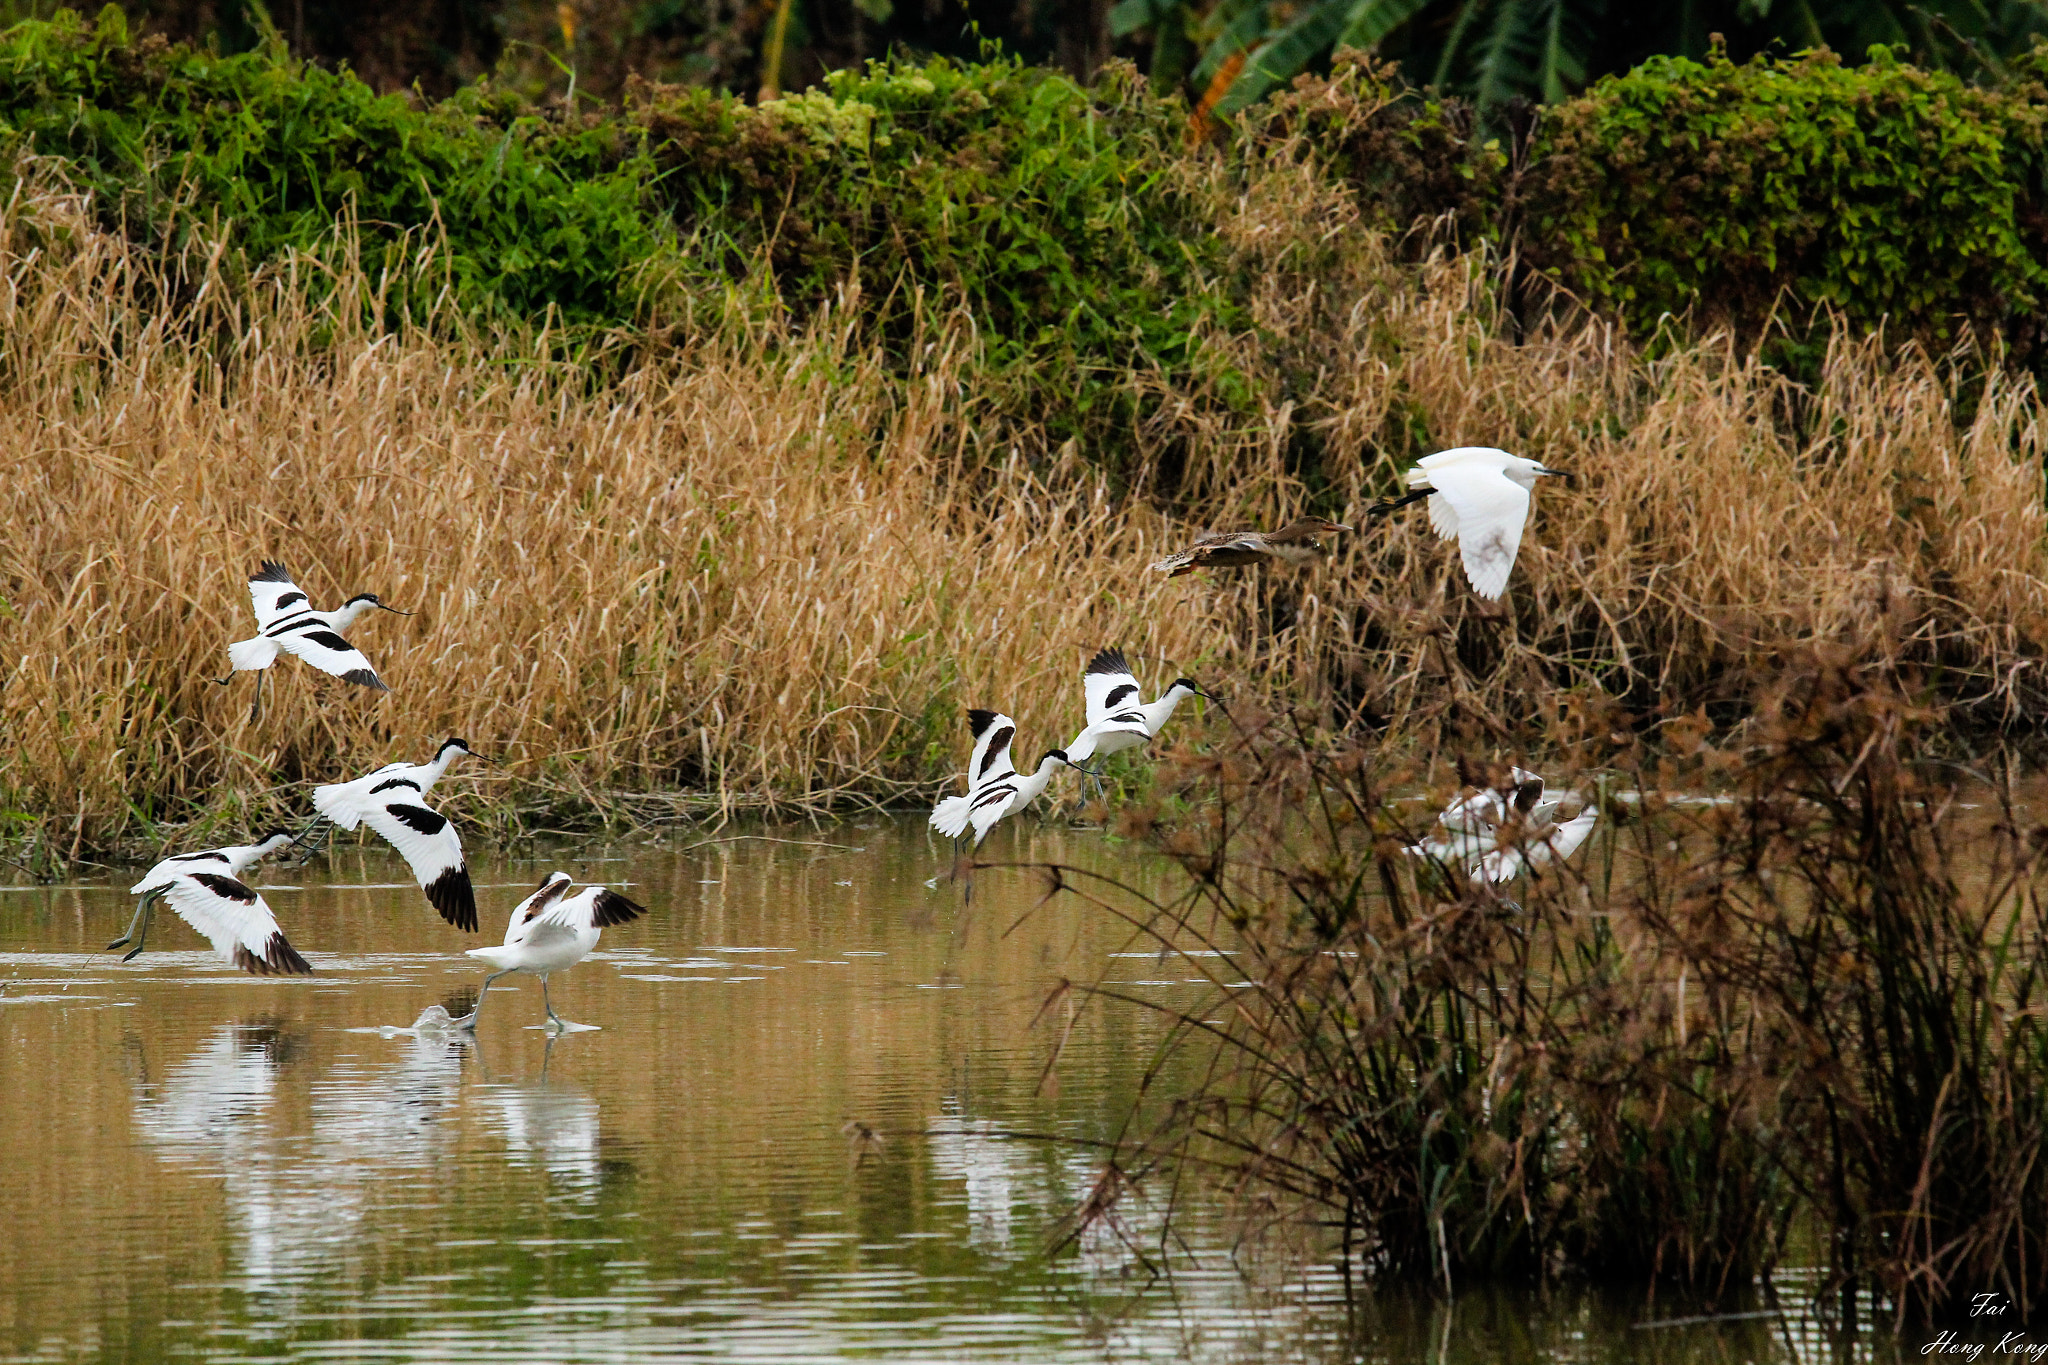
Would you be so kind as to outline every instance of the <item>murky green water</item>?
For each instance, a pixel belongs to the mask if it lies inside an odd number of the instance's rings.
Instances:
[[[1225,1220],[1193,1221],[1195,1268],[1152,1284],[1136,1249],[1104,1234],[1057,1258],[1044,1254],[1060,1218],[1098,1169],[1084,1146],[1010,1140],[1015,1130],[1096,1139],[1114,1132],[1154,1038],[1135,1011],[1090,1014],[1072,1034],[1053,1089],[1040,1084],[1050,1030],[1032,1025],[1052,979],[1107,975],[1141,993],[1197,990],[1070,898],[1035,909],[1039,889],[1020,872],[983,871],[966,911],[917,820],[864,822],[697,848],[481,861],[473,869],[486,933],[468,937],[444,926],[381,848],[344,846],[315,866],[252,875],[317,976],[282,982],[233,973],[167,915],[135,964],[90,954],[127,924],[131,872],[104,885],[0,890],[0,1360],[316,1359],[390,1361],[1219,1360],[1777,1361],[1834,1359],[1800,1318],[1641,1329],[1642,1305],[1585,1295],[1384,1296],[1347,1316],[1336,1279],[1275,1254],[1233,1256]],[[557,1009],[600,1030],[545,1037],[537,982],[511,976],[492,995],[477,1039],[397,1032],[484,975],[460,950],[497,939],[511,905],[556,865],[580,879],[625,883],[653,914],[606,934],[598,954],[553,982]],[[1134,866],[1096,834],[1026,826],[991,841],[991,854]],[[1124,1229],[1139,1249],[1152,1234],[1139,1213]]]

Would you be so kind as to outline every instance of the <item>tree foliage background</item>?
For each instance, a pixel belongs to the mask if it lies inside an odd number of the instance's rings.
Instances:
[[[1901,45],[1914,63],[1996,83],[2009,61],[2048,33],[2048,0],[1680,0],[1663,6],[1593,0],[270,0],[132,0],[121,0],[133,27],[231,52],[249,50],[272,24],[297,56],[350,67],[375,88],[441,96],[487,73],[533,97],[575,89],[599,97],[616,96],[630,77],[745,92],[809,87],[829,71],[890,55],[978,57],[990,43],[1029,63],[1054,65],[1085,81],[1112,55],[1132,59],[1151,72],[1155,85],[1227,116],[1304,71],[1326,70],[1333,51],[1352,46],[1397,63],[1407,81],[1493,109],[1519,99],[1556,101],[1657,54],[1705,57],[1718,34],[1732,57],[1823,47],[1860,61],[1873,44]],[[7,18],[48,17],[56,0],[8,0],[0,9]]]

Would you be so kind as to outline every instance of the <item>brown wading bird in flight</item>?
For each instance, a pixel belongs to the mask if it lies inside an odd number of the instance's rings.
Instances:
[[[1191,545],[1152,564],[1150,569],[1167,573],[1169,577],[1183,575],[1201,567],[1240,566],[1276,560],[1297,565],[1311,563],[1325,552],[1319,537],[1338,531],[1350,531],[1352,527],[1316,516],[1302,516],[1275,532],[1238,531],[1205,533]]]

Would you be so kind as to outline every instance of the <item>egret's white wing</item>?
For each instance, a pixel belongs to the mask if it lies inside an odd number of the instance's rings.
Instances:
[[[1098,652],[1086,667],[1083,678],[1086,701],[1086,723],[1092,727],[1122,707],[1136,707],[1139,702],[1139,685],[1120,648],[1107,648]]]
[[[232,877],[198,871],[174,878],[164,899],[186,922],[208,939],[224,961],[257,975],[310,973],[312,968],[284,937],[271,910],[257,892]]]
[[[311,610],[306,594],[295,584],[285,566],[273,561],[264,561],[248,583],[259,631],[265,631],[282,619]]]
[[[1517,555],[1530,504],[1530,491],[1506,476],[1500,469],[1455,463],[1432,471],[1432,485],[1457,516],[1457,536],[1464,567],[1473,590],[1483,598],[1498,599],[1504,592]]]
[[[1459,529],[1458,516],[1452,505],[1441,492],[1433,493],[1426,501],[1432,528],[1440,539],[1448,540],[1457,536]]]
[[[278,646],[322,670],[351,682],[380,691],[389,690],[364,655],[323,621],[315,620],[303,627],[291,629],[273,637]]]
[[[449,819],[415,800],[403,799],[417,795],[417,785],[409,782],[385,792],[379,802],[371,804],[362,813],[362,820],[404,856],[431,905],[450,923],[467,932],[475,931],[478,923],[473,891],[458,833]]]
[[[1532,861],[1540,866],[1552,860],[1561,861],[1569,858],[1588,838],[1597,822],[1597,810],[1589,807],[1579,815],[1559,825],[1536,847],[1532,849]]]

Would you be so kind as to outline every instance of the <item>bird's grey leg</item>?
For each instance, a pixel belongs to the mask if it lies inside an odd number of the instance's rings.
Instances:
[[[126,932],[106,946],[106,952],[132,942],[136,945],[134,949],[123,957],[124,962],[142,951],[150,909],[154,902],[161,893],[153,891],[144,895]]]
[[[539,973],[543,989],[544,1006],[550,1025],[558,1031],[564,1027],[563,1022],[552,1008],[548,991],[548,973]]]
[[[252,704],[251,723],[256,723],[260,718],[264,677],[267,670],[258,670],[257,675],[255,696]]]
[[[474,1031],[481,1007],[487,997],[492,982],[500,977],[509,973],[510,969],[490,973],[486,978],[480,990],[475,1004],[470,1014],[454,1022],[456,1026]]]
[[[313,821],[291,842],[302,850],[296,866],[303,866],[324,851],[327,840],[334,827],[333,822],[322,815]]]

